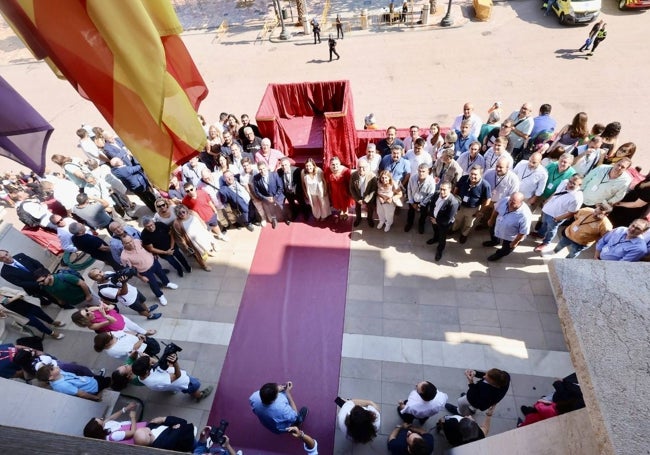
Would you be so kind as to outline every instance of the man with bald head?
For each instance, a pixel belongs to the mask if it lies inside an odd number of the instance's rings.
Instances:
[[[532,105],[529,103],[524,103],[518,111],[514,111],[509,118],[513,123],[513,127],[508,137],[509,141],[507,150],[512,154],[516,161],[521,160],[521,156],[523,152],[526,142],[529,138],[534,126],[534,119],[532,115]]]
[[[525,202],[531,207],[535,205],[537,201],[544,192],[548,178],[548,173],[545,167],[541,166],[542,156],[540,152],[535,152],[530,156],[528,160],[522,160],[516,165],[513,171],[518,177],[520,181],[519,191],[523,193],[525,198]]]
[[[478,138],[480,134],[481,127],[483,123],[479,116],[474,113],[474,108],[473,104],[468,102],[464,104],[463,109],[463,114],[456,117],[451,127],[452,132],[461,129],[461,123],[466,120],[470,126],[470,134],[476,138]]]
[[[495,209],[488,222],[491,232],[491,240],[483,242],[483,246],[490,247],[497,246],[501,241],[501,248],[487,258],[488,261],[497,261],[510,254],[529,233],[532,215],[530,210],[524,201],[524,195],[520,192],[516,192],[508,197],[504,197],[496,204]]]

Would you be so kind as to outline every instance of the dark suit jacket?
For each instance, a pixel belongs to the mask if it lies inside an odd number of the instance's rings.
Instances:
[[[268,176],[269,180],[268,185],[268,191],[264,186],[262,174],[260,172],[254,176],[252,185],[255,196],[260,199],[265,199],[271,196],[281,206],[284,202],[284,188],[282,180],[276,172],[269,171]]]
[[[284,192],[285,196],[290,196],[293,198],[295,193],[295,198],[303,202],[304,198],[301,176],[301,170],[295,166],[291,166],[292,183],[294,187],[294,192],[292,193],[288,192],[288,190],[285,186],[284,177],[284,171],[281,167],[277,172],[283,184]]]
[[[142,191],[147,189],[148,183],[143,173],[141,165],[131,166],[123,166],[111,169],[111,173],[121,181],[126,186],[128,190],[135,191]]]
[[[355,203],[362,198],[366,204],[374,204],[376,199],[377,185],[377,178],[373,175],[371,176],[367,175],[367,180],[364,194],[361,194],[360,183],[360,177],[358,171],[353,171],[350,178],[349,190]]]
[[[154,441],[151,445],[151,447],[176,451],[181,452],[192,452],[194,445],[194,425],[181,418],[173,416],[167,416],[163,425],[168,426]],[[160,425],[151,423],[147,425],[150,428],[155,428]],[[172,428],[178,424],[180,428]]]
[[[40,287],[33,276],[34,271],[40,268],[45,268],[43,264],[36,260],[22,253],[17,253],[19,254],[13,255],[14,259],[27,268],[29,272],[24,271],[18,268],[5,264],[3,264],[0,274],[6,281],[24,289],[29,295],[39,294],[41,291]]]
[[[455,216],[458,210],[459,204],[458,199],[452,194],[451,193],[440,209],[436,218],[436,223],[442,225],[449,225],[454,222]],[[436,202],[439,198],[439,192],[436,192],[432,198],[429,204],[429,214],[433,217]]]

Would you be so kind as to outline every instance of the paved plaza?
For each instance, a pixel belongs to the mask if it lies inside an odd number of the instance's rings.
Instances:
[[[352,30],[338,45],[342,60],[329,64],[326,44],[316,45],[293,27],[290,42],[271,41],[255,40],[270,8],[260,0],[248,8],[236,8],[236,1],[176,1],[179,15],[189,30],[184,39],[211,92],[199,111],[213,122],[221,111],[255,114],[267,83],[350,79],[358,128],[365,114],[375,112],[380,126],[440,123],[448,125],[466,101],[473,101],[482,117],[493,101],[502,101],[508,114],[526,100],[536,105],[549,102],[560,125],[569,121],[578,110],[588,111],[590,122],[620,121],[624,127],[618,142],[636,141],[639,151],[634,163],[650,169],[645,124],[650,85],[644,75],[649,66],[646,46],[647,13],[621,14],[612,0],[604,0],[603,11],[610,35],[589,61],[570,51],[582,43],[589,29],[562,26],[539,11],[537,2],[517,1],[496,3],[490,22],[473,22],[468,4],[455,4],[453,9],[458,28],[420,27],[371,28],[367,31]],[[519,407],[550,391],[552,380],[572,372],[543,258],[532,251],[534,243],[527,239],[515,253],[496,263],[485,262],[492,249],[481,247],[488,233],[475,231],[464,246],[450,239],[442,261],[434,262],[435,250],[424,243],[430,234],[404,233],[405,212],[399,214],[390,234],[366,227],[352,232],[339,393],[344,398],[366,398],[381,404],[382,426],[379,437],[367,446],[353,446],[336,430],[336,454],[385,453],[386,436],[399,421],[395,408],[398,400],[405,399],[417,381],[430,380],[454,401],[465,388],[464,369],[499,367],[512,373],[512,388],[496,409],[491,435],[515,428]],[[209,273],[198,270],[178,281],[180,289],[169,292],[163,319],[143,323],[144,327],[158,329],[157,339],[174,341],[182,346],[181,367],[208,384],[217,384],[260,231],[230,231],[231,242],[223,243]],[[3,77],[56,127],[47,153],[78,154],[74,132],[82,122],[106,125],[90,103],[80,98],[65,81],[56,80],[44,63],[35,62],[3,25],[0,29],[0,67]],[[145,418],[174,414],[201,425],[206,423],[212,401],[194,403],[185,397],[131,388],[127,391],[146,400]],[[92,334],[67,324],[64,341],[46,340],[46,350],[93,367],[110,369],[118,363],[92,352]],[[361,8],[384,8],[376,2],[332,1],[332,10],[354,21]],[[227,33],[218,36],[214,31],[225,18],[231,23]],[[320,14],[322,3],[308,1],[310,16]],[[443,453],[446,444],[436,435],[436,453]],[[150,289],[139,286],[151,301]],[[235,449],[246,442],[232,440]],[[59,317],[69,320],[69,310]],[[282,381],[292,378],[259,378]]]

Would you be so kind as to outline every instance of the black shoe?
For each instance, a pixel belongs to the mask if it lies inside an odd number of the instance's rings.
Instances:
[[[169,274],[170,273],[170,269],[163,269],[163,271],[165,274]]]
[[[437,252],[435,256],[435,261],[437,262],[441,259],[442,255],[442,253],[441,252]]]
[[[183,277],[184,275],[184,273],[182,269],[178,269],[180,270],[177,270],[177,275],[178,273],[179,277]]]
[[[291,220],[287,220],[289,219],[285,220],[285,224],[288,225],[292,224],[291,223]]]
[[[406,224],[404,228],[404,232],[409,232],[411,230],[412,226],[412,224]]]
[[[192,271],[192,267],[188,267],[184,270],[188,273],[191,273]]]
[[[72,305],[68,304],[64,304],[66,305],[62,305],[61,308],[66,310],[75,309],[76,309],[76,307]]]
[[[361,219],[360,218],[356,218],[354,222],[353,221],[353,226],[356,227],[360,225],[361,221]]]
[[[419,234],[424,234],[425,228],[424,226],[418,226],[418,230]]]
[[[527,415],[535,412],[535,409],[533,407],[522,405],[520,409],[523,415]]]
[[[276,229],[277,225],[277,219],[275,218],[273,218],[271,222],[273,230],[274,229]]]
[[[461,244],[465,244],[467,241],[468,237],[463,235],[461,235],[459,239],[459,243]]]
[[[253,224],[249,223],[246,225],[246,229],[251,232],[255,231],[254,230]]]
[[[149,306],[149,307],[148,311],[151,312],[155,311],[159,306],[158,304],[156,304]]]
[[[452,405],[448,403],[445,404],[445,409],[449,412],[455,415],[458,415],[458,410],[457,406]]]
[[[499,243],[498,241],[490,240],[489,241],[485,241],[481,244],[485,247],[493,247],[498,245]]]
[[[498,253],[495,253],[489,256],[488,255],[487,261],[494,262],[499,260],[504,256]]]
[[[371,226],[371,228],[375,226],[375,223],[373,219],[372,218],[368,218],[368,224],[370,228]]]
[[[432,245],[438,242],[438,238],[436,237],[434,237],[426,241],[426,244],[431,245]]]

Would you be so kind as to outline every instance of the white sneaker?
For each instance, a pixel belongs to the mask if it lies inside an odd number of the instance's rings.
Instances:
[[[377,226],[377,229],[381,230],[384,226],[384,223],[383,222],[379,222]]]
[[[166,306],[168,302],[165,296],[163,295],[161,295],[158,299],[159,303],[163,306]]]
[[[261,220],[261,223],[260,223],[262,227],[265,227],[267,223],[265,220]]]
[[[384,228],[384,232],[389,232],[391,226],[392,225],[387,223]]]
[[[226,234],[225,234],[222,233],[217,236],[218,239],[223,241],[228,243],[229,239]]]
[[[174,283],[170,282],[166,284],[165,287],[173,290],[178,289],[178,285]]]

